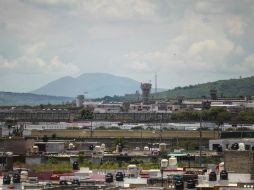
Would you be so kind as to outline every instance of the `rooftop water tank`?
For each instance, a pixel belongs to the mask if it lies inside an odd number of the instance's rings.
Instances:
[[[11,183],[11,177],[9,175],[5,175],[3,178],[3,184],[6,185]]]
[[[130,166],[129,164],[127,168],[129,176],[134,177],[138,175],[138,167],[134,164],[130,164]]]
[[[113,181],[113,175],[110,173],[108,173],[105,177],[106,184],[107,183],[112,183]]]
[[[140,151],[140,148],[139,147],[135,147],[135,151]]]
[[[39,151],[39,147],[37,146],[33,146],[32,149],[33,154],[34,153],[38,153]]]
[[[170,168],[177,168],[177,158],[175,156],[171,156],[169,159],[168,164]]]
[[[28,171],[21,171],[20,173],[21,181],[26,181],[28,178]]]
[[[189,179],[188,181],[187,179],[187,186],[186,184],[187,188],[188,189],[195,189],[196,185],[195,181],[193,179]]]
[[[145,146],[144,149],[144,151],[149,151],[149,147],[147,146]]]
[[[245,144],[243,143],[239,143],[239,147],[238,150],[240,151],[244,151],[245,149]]]
[[[184,188],[184,182],[182,181],[176,181],[175,184],[175,190],[183,190]]]
[[[20,175],[16,173],[16,174],[13,175],[13,183],[20,183],[20,179],[21,179]]]
[[[77,179],[73,179],[72,182],[73,185],[80,185],[80,181]]]
[[[116,181],[123,181],[124,177],[123,173],[121,172],[117,172],[115,177],[116,179]]]
[[[76,161],[74,161],[72,165],[73,170],[79,170],[79,163]]]
[[[235,143],[231,145],[231,150],[238,150],[239,148],[239,144],[237,143]]]
[[[166,151],[166,143],[161,143],[160,142],[159,147],[160,152],[162,152]]]
[[[228,180],[228,172],[224,170],[223,169],[220,173],[220,180]]]
[[[131,164],[129,165],[128,166],[128,170],[138,169],[136,168],[138,167],[134,164]]]
[[[89,148],[90,151],[93,151],[94,149],[94,145],[90,145]]]
[[[161,168],[166,168],[168,165],[168,160],[166,159],[162,159],[161,162]]]
[[[101,144],[101,151],[103,151],[104,152],[106,148],[105,144],[103,144],[105,143]]]
[[[101,150],[101,146],[97,146],[99,145],[95,146],[95,152],[100,152]]]
[[[217,181],[217,175],[213,170],[211,173],[210,171],[209,177],[209,181]]]
[[[75,145],[73,143],[69,143],[68,148],[70,150],[71,150],[75,149]]]

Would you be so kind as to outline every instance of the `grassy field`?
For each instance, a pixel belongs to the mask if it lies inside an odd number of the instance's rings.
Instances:
[[[158,131],[153,131],[143,130],[142,132],[139,130],[96,130],[92,132],[92,136],[95,137],[112,137],[141,138],[139,137],[148,138],[156,138],[160,137],[160,132]],[[91,135],[91,131],[89,130],[37,130],[33,130],[32,132],[32,136],[37,137],[42,137],[46,134],[49,138],[50,137],[54,134],[58,137],[69,137],[73,138],[84,137],[90,137]],[[161,134],[162,138],[198,138],[200,135],[199,131],[185,131],[175,130],[171,130],[169,131],[163,131]],[[218,132],[216,131],[212,131],[204,130],[206,131],[202,131],[202,137],[210,139],[211,138],[218,138]]]

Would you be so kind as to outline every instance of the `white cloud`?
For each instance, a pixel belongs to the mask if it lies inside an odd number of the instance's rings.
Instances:
[[[23,55],[14,59],[7,59],[2,56],[0,56],[0,68],[16,70],[17,71],[23,71],[33,73],[53,74],[57,74],[58,76],[63,75],[76,75],[80,73],[80,70],[78,66],[74,64],[70,63],[64,63],[60,61],[59,56],[54,56],[51,58],[47,60],[42,58],[41,55],[47,47],[47,44],[44,42],[37,42],[39,43],[32,44],[25,47],[23,51]]]
[[[0,68],[5,69],[11,69],[15,67],[16,65],[16,61],[9,61],[6,59],[1,55],[0,56]]]
[[[151,17],[155,15],[156,4],[146,0],[128,0],[124,1],[120,0],[67,0],[30,0],[30,3],[35,3],[40,5],[44,4],[50,6],[69,6],[69,14],[75,16],[84,16],[92,18],[103,19],[136,19],[139,17],[148,18],[146,17]]]
[[[228,32],[232,35],[236,35],[236,36],[244,34],[246,26],[248,25],[246,23],[242,18],[238,17],[232,17],[234,18],[229,18],[227,22],[226,23],[228,28]]]
[[[47,65],[47,69],[52,72],[54,73],[54,72],[58,73],[57,72],[65,74],[76,75],[80,73],[80,69],[74,64],[70,63],[65,63],[61,62],[58,56],[54,56],[50,61],[50,64]]]
[[[38,42],[40,43],[33,44],[33,45],[28,47],[25,51],[25,54],[31,56],[37,55],[37,54],[41,53],[42,50],[46,48],[45,47],[48,45],[44,42]]]
[[[194,5],[194,9],[198,12],[206,14],[221,14],[225,13],[225,6],[222,5],[225,4],[221,1],[216,0],[212,1],[206,1],[200,0],[202,1],[197,1]]]
[[[197,54],[201,53],[203,51],[207,51],[212,50],[217,48],[217,45],[215,41],[213,40],[207,40],[198,42],[192,44],[189,50],[189,53],[194,55]]]
[[[142,0],[130,0],[126,1],[112,0],[106,0],[108,1],[100,0],[96,0],[92,1],[80,1],[79,4],[79,9],[73,9],[72,14],[77,16],[80,15],[89,14],[91,17],[103,19],[136,19],[140,17],[147,18],[145,17],[150,17],[155,15],[155,4],[148,2],[150,1]]]
[[[194,42],[191,46],[188,52],[191,55],[199,55],[207,59],[214,59],[211,57],[215,56],[222,57],[222,58],[227,56],[233,49],[234,47],[234,43],[225,37],[220,36],[216,41],[214,40],[206,40],[198,42]],[[215,62],[214,64],[216,64]],[[239,50],[240,52],[240,49]]]
[[[237,55],[241,55],[245,53],[245,51],[240,45],[236,45],[234,48],[233,52]]]
[[[128,58],[130,62],[137,62],[135,61],[149,63],[150,70],[165,72],[167,71],[172,72],[192,73],[197,72],[211,72],[225,71],[231,63],[227,63],[227,56],[232,53],[243,53],[241,47],[236,45],[229,39],[227,37],[222,27],[217,28],[217,23],[206,23],[201,19],[200,15],[191,11],[187,11],[181,21],[171,23],[171,27],[179,29],[177,35],[174,36],[167,40],[168,42],[163,48],[152,50],[154,51],[148,51],[130,52]]]
[[[0,60],[0,68],[5,69],[10,69],[14,72],[23,72],[33,74],[39,74],[54,75],[54,74],[58,76],[71,75],[76,75],[80,73],[80,69],[75,64],[69,63],[65,63],[61,62],[58,56],[54,56],[53,58],[48,61],[45,60],[39,57],[35,57],[23,56],[21,57],[16,58],[18,59],[9,60],[2,58]]]
[[[126,68],[131,70],[140,72],[141,71],[150,71],[150,69],[148,65],[146,64],[148,63],[143,62],[135,61],[133,62],[132,62],[126,65]]]
[[[38,78],[44,83],[63,75],[74,75],[85,72],[108,72],[131,77],[140,81],[150,79],[152,72],[165,73],[159,82],[170,81],[176,85],[183,85],[187,82],[191,83],[194,77],[198,81],[203,82],[205,76],[210,76],[209,80],[216,80],[219,75],[223,78],[232,77],[238,73],[244,76],[252,67],[251,56],[254,46],[251,42],[254,29],[252,22],[254,15],[254,5],[252,0],[229,2],[221,0],[208,1],[198,0],[194,2],[184,1],[117,0],[11,0],[1,0],[0,5],[0,50],[2,57],[0,57],[0,81],[7,70],[13,81],[18,74],[29,81],[35,80],[28,75],[22,75],[22,72],[36,73]],[[164,82],[164,86],[168,86],[168,82]],[[199,73],[203,73],[202,78]],[[182,83],[178,83],[180,79]]]
[[[78,0],[30,0],[31,3],[45,4],[50,5],[55,5],[70,4],[74,4],[78,3]]]
[[[86,32],[92,39],[103,40],[110,40],[118,38],[124,38],[128,36],[135,35],[135,33],[134,32],[130,30],[126,30],[126,28],[120,27],[116,27],[108,25],[95,25],[95,26],[88,28]]]
[[[249,70],[254,71],[254,53],[251,54],[245,58],[244,62],[241,64],[242,70],[243,68],[246,69],[251,69]]]

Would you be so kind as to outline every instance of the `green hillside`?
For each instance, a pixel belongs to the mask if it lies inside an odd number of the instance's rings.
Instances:
[[[37,95],[29,93],[20,93],[4,92],[0,92],[0,105],[11,105],[15,106],[20,105],[30,105],[49,104],[47,103],[54,104],[60,104],[64,102],[71,101],[73,100],[73,98],[67,97],[50,96],[44,95]]]
[[[212,89],[216,89],[218,97],[229,97],[250,96],[254,96],[254,76],[251,77],[236,79],[222,80],[214,82],[204,83],[205,84],[192,85],[184,87],[179,87],[166,91],[158,93],[152,95],[156,98],[174,98],[177,96],[183,96],[187,98],[198,98],[204,96],[210,97],[210,90]]]

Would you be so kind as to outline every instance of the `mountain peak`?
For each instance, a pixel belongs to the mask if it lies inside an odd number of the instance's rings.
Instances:
[[[74,78],[69,76],[63,77],[51,82],[44,86],[36,90],[32,91],[32,93],[58,96],[62,96],[75,97],[79,94],[84,94],[84,92],[88,92],[87,96],[90,98],[95,98],[107,96],[122,95],[129,93],[133,93],[140,88],[140,83],[130,78],[117,76],[105,73],[85,73],[76,78]]]

